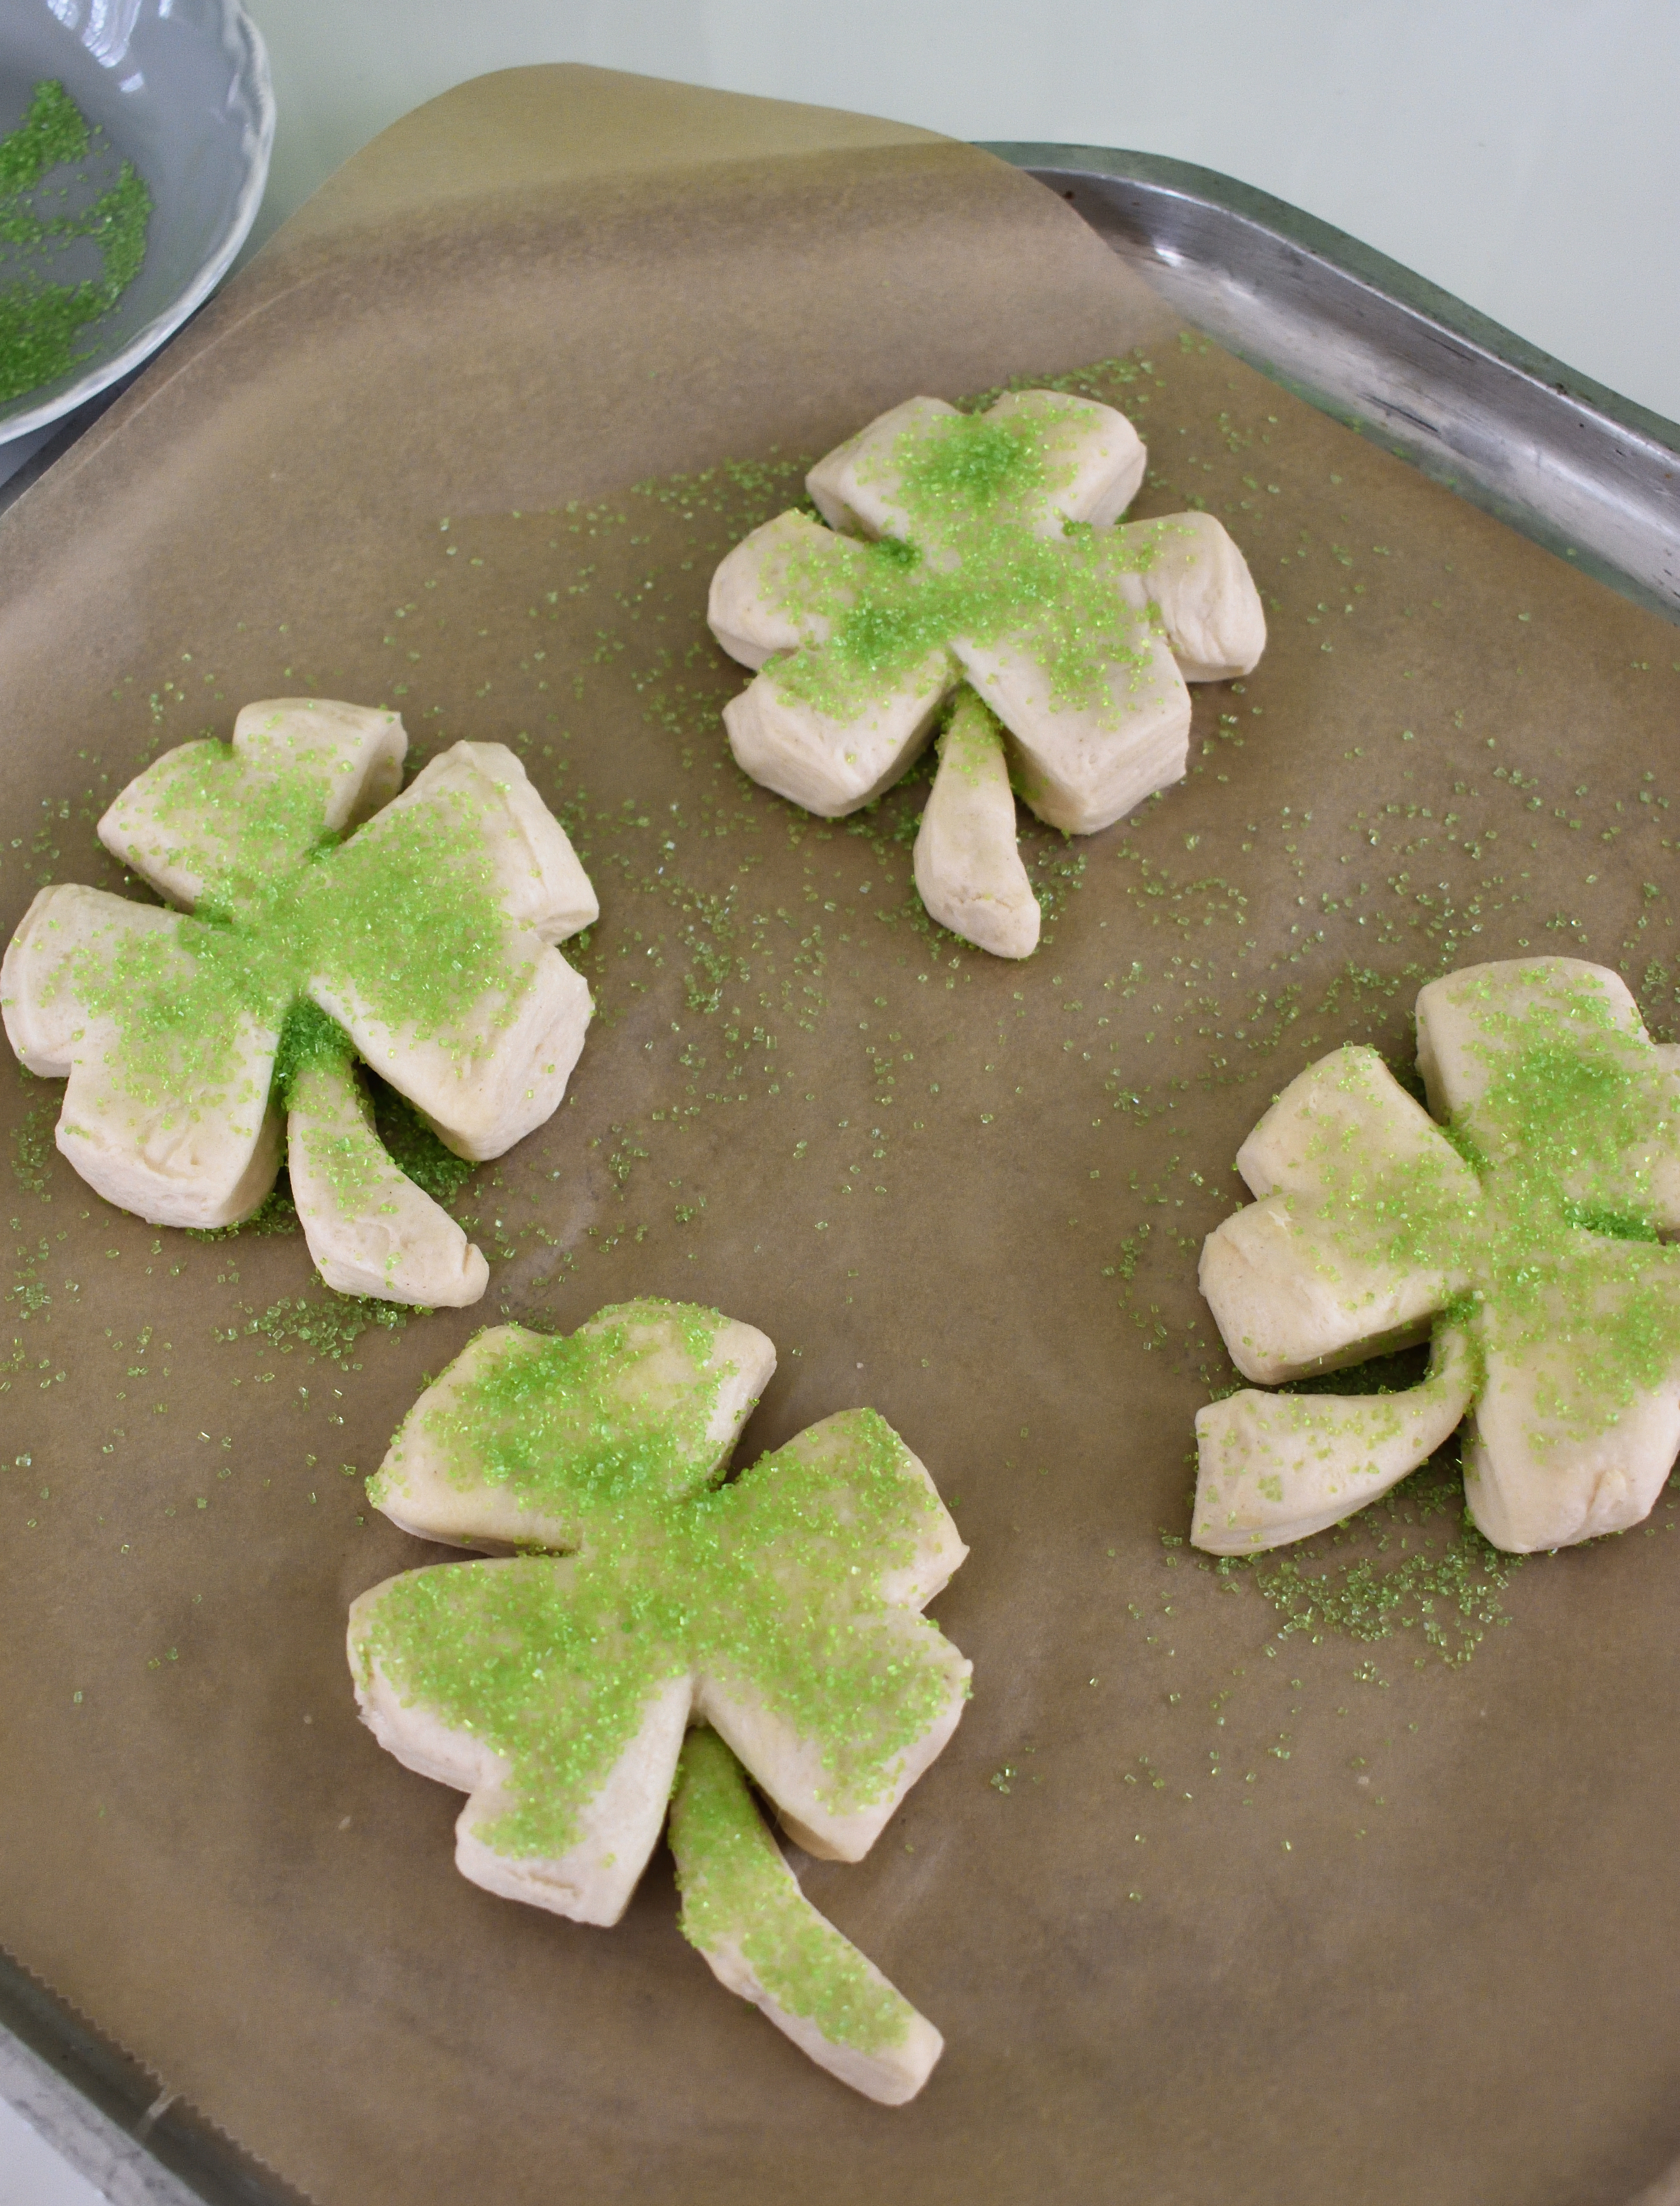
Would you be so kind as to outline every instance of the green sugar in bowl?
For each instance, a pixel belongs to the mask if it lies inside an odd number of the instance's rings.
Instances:
[[[259,35],[235,0],[0,0],[0,480],[42,443],[51,426],[139,367],[200,305],[228,268],[255,219],[265,182],[275,122],[267,59]]]

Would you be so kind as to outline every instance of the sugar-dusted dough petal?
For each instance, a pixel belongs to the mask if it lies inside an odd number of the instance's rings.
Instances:
[[[568,1386],[564,1344],[513,1324],[481,1333],[417,1400],[394,1438],[369,1495],[390,1520],[418,1536],[491,1553],[529,1547],[569,1550],[583,1538],[582,1505],[594,1465],[620,1454],[646,1470],[660,1439],[700,1406],[706,1415],[691,1456],[671,1458],[668,1469],[673,1491],[697,1490],[710,1482],[727,1460],[776,1367],[774,1345],[758,1328],[697,1307],[649,1300],[611,1306],[597,1313],[571,1338],[582,1346],[617,1339],[617,1356],[581,1357],[581,1383]],[[498,1407],[480,1406],[490,1381]]]
[[[1263,606],[1246,561],[1221,522],[1210,513],[1188,512],[1123,526],[1115,532],[1123,554],[1147,563],[1120,573],[1117,583],[1130,603],[1141,609],[1153,605],[1182,672],[1188,682],[1226,680],[1248,673],[1258,663],[1267,639]]]
[[[754,531],[729,553],[714,572],[708,594],[708,626],[719,646],[738,662],[757,671],[771,656],[827,640],[830,621],[824,612],[789,608],[789,569],[797,563],[803,581],[825,571],[837,599],[845,590],[849,567],[857,550],[802,513],[789,510]]]
[[[77,962],[90,957],[103,963],[125,941],[147,934],[170,943],[178,939],[182,921],[176,914],[80,885],[58,883],[36,894],[0,960],[0,1011],[9,1041],[23,1064],[39,1077],[67,1077],[77,1056],[77,1044],[89,1017],[76,987]]]
[[[1281,1092],[1236,1153],[1236,1168],[1257,1198],[1283,1192],[1342,1201],[1354,1208],[1373,1203],[1385,1189],[1413,1215],[1424,1205],[1445,1215],[1461,1216],[1480,1200],[1476,1177],[1430,1116],[1399,1084],[1379,1053],[1366,1045],[1347,1045],[1309,1066]]]
[[[1519,1328],[1496,1309],[1480,1312],[1476,1329],[1485,1374],[1465,1453],[1465,1496],[1474,1522],[1494,1546],[1517,1553],[1552,1549],[1628,1529],[1649,1515],[1680,1452],[1680,1345],[1655,1383],[1637,1383],[1602,1353],[1631,1289],[1606,1277],[1624,1252],[1593,1250],[1600,1279],[1593,1291],[1552,1289],[1543,1308]],[[1680,1261],[1665,1250],[1651,1252],[1653,1299],[1664,1314],[1667,1339],[1680,1344]]]
[[[257,772],[274,775],[303,766],[324,769],[330,780],[323,824],[326,832],[347,835],[395,797],[401,787],[408,738],[400,716],[393,711],[326,699],[291,697],[247,703],[236,716],[231,740],[233,750]]]
[[[1358,1231],[1319,1215],[1309,1198],[1278,1195],[1243,1208],[1209,1235],[1203,1247],[1198,1279],[1233,1362],[1244,1376],[1265,1386],[1337,1369],[1422,1339],[1460,1283],[1452,1276],[1419,1273],[1370,1254]]]
[[[253,806],[262,795],[302,771],[315,801],[289,805],[261,837],[260,862],[270,867],[300,862],[323,835],[346,833],[394,796],[400,784],[408,739],[397,713],[330,700],[277,699],[246,705],[236,718],[231,747],[212,739],[192,742],[167,751],[121,791],[98,825],[100,839],[134,873],[179,904],[192,909],[224,867],[251,862],[243,842],[252,832]],[[213,790],[213,801],[194,801]]]
[[[940,707],[959,678],[946,653],[932,654],[885,697],[865,706],[852,719],[836,720],[797,695],[779,676],[783,661],[765,667],[745,690],[725,704],[723,715],[731,752],[744,772],[771,790],[824,818],[841,818],[872,802],[906,772],[932,737]]]
[[[921,2089],[944,2048],[939,2033],[806,1899],[758,1813],[736,1763],[716,1735],[703,1728],[691,1732],[684,1746],[671,1808],[670,1837],[682,1899],[682,1929],[725,1988],[750,2001],[818,2065],[879,2103],[903,2105]]]
[[[360,1056],[414,1105],[448,1148],[474,1162],[498,1156],[554,1114],[582,1047],[593,1004],[586,981],[531,928],[509,926],[506,929],[507,987],[487,993],[468,1013],[437,1034],[424,1034],[382,1017],[376,1005],[342,984],[318,979],[312,984],[311,995],[351,1036]]]
[[[914,848],[915,885],[926,909],[937,921],[995,955],[1017,958],[1029,955],[1040,940],[1040,911],[1018,848],[1015,799],[1002,737],[996,723],[972,692],[964,692],[940,744],[940,760]]]
[[[449,820],[472,826],[481,838],[493,873],[496,894],[510,921],[532,927],[541,941],[555,945],[593,923],[599,916],[599,899],[563,829],[530,783],[524,765],[514,751],[501,743],[460,741],[431,761],[363,833],[373,844],[402,834],[410,815],[420,808],[436,808]]]
[[[1146,450],[1125,415],[1095,401],[1046,390],[1005,394],[982,417],[1002,423],[1029,422],[1039,428],[1047,479],[1033,523],[1040,534],[1058,535],[1068,520],[1105,528],[1113,523],[1137,492],[1147,462]],[[906,433],[957,411],[941,399],[912,398],[883,414],[825,456],[807,476],[807,491],[830,526],[844,534],[875,539],[913,534],[897,493],[899,476],[896,448]]]
[[[1030,422],[1039,428],[1048,478],[1035,533],[1057,536],[1068,521],[1105,529],[1115,523],[1139,491],[1147,466],[1147,450],[1126,415],[1094,400],[1049,391],[1028,391],[1005,394],[987,408],[983,419],[1002,422]]]
[[[1349,1045],[1308,1068],[1277,1099],[1238,1151],[1237,1167],[1261,1200],[1233,1215],[1206,1238],[1200,1262],[1200,1284],[1233,1360],[1245,1376],[1267,1385],[1334,1369],[1424,1338],[1433,1315],[1471,1283],[1465,1264],[1464,1227],[1481,1200],[1475,1178],[1425,1111],[1401,1088],[1374,1050]]]
[[[842,1523],[849,1522],[853,1504],[849,1492],[855,1466],[872,1452],[871,1434],[884,1434],[892,1452],[895,1475],[916,1505],[915,1529],[910,1551],[897,1568],[883,1571],[879,1588],[885,1609],[920,1613],[941,1593],[969,1553],[926,1468],[899,1436],[872,1410],[839,1410],[803,1429],[794,1439],[742,1472],[735,1485],[752,1511],[752,1496],[769,1494],[777,1479],[793,1482],[811,1501],[835,1499]],[[797,1553],[778,1556],[776,1565],[799,1576]]]
[[[652,1854],[664,1822],[692,1699],[687,1675],[639,1682],[633,1689],[641,1705],[634,1733],[599,1786],[575,1810],[576,1838],[563,1852],[553,1855],[500,1850],[492,1844],[495,1823],[516,1806],[509,1763],[467,1725],[451,1722],[435,1708],[394,1684],[376,1649],[380,1603],[405,1583],[397,1577],[362,1595],[351,1607],[347,1645],[360,1714],[379,1743],[408,1768],[470,1795],[457,1820],[456,1861],[462,1875],[489,1891],[585,1923],[605,1926],[619,1920]],[[515,1559],[458,1565],[452,1575],[529,1569],[531,1565]],[[536,1566],[563,1580],[569,1564],[545,1560]],[[563,1676],[553,1681],[557,1695],[568,1688]]]
[[[480,1299],[488,1284],[488,1264],[456,1222],[396,1166],[378,1139],[363,1088],[351,1064],[347,1060],[311,1064],[300,1070],[291,1082],[287,1130],[289,1183],[312,1256],[325,1284],[336,1291],[432,1308],[464,1306]]]
[[[703,1672],[697,1682],[695,1709],[718,1732],[774,1804],[783,1827],[798,1843],[820,1857],[856,1861],[868,1851],[909,1788],[944,1749],[961,1717],[973,1665],[916,1613],[936,1596],[968,1553],[926,1468],[895,1435],[898,1471],[920,1502],[915,1548],[901,1570],[884,1577],[882,1611],[848,1627],[857,1658],[875,1672],[919,1673],[929,1686],[930,1713],[923,1729],[896,1754],[873,1798],[858,1801],[839,1796],[829,1742],[801,1730],[762,1681],[728,1670]],[[825,1504],[835,1505],[843,1523],[849,1511],[849,1474],[854,1460],[867,1454],[876,1421],[870,1413],[852,1411],[824,1419],[743,1473],[733,1490],[741,1509],[735,1537],[751,1539],[757,1508],[775,1509],[789,1483],[808,1498],[803,1513],[807,1524],[819,1522]],[[772,1608],[797,1616],[807,1614],[804,1574],[798,1548],[783,1540],[765,1551],[757,1571]]]
[[[887,411],[829,453],[811,469],[806,479],[807,492],[828,524],[842,534],[873,539],[909,534],[908,519],[896,498],[898,473],[893,450],[905,432],[936,418],[956,415],[957,408],[938,398],[916,396]]]
[[[267,1104],[267,1080],[278,1034],[247,1021],[230,1036],[225,1077],[208,1094],[135,1097],[92,1055],[72,1068],[56,1134],[57,1145],[84,1180],[105,1199],[155,1225],[207,1230],[240,1223],[259,1207],[273,1186],[280,1162],[281,1130],[279,1111]]]
[[[506,746],[461,742],[431,762],[405,792],[322,866],[328,877],[340,866],[376,883],[382,866],[400,879],[407,850],[430,864],[431,840],[440,832],[470,867],[480,850],[497,909],[500,954],[488,962],[497,978],[464,1013],[424,1032],[385,1011],[393,971],[407,967],[424,983],[426,939],[357,939],[335,949],[334,969],[311,977],[308,993],[349,1034],[365,1060],[411,1101],[450,1148],[475,1162],[499,1155],[554,1113],[581,1049],[593,1005],[587,985],[551,945],[598,916],[598,902],[566,836],[530,784],[521,763]]]
[[[1534,957],[1462,969],[1424,987],[1417,1000],[1418,1062],[1433,1110],[1457,1118],[1483,1149],[1492,1169],[1534,1162],[1551,1112],[1585,1112],[1600,1125],[1619,1125],[1627,1138],[1606,1154],[1552,1158],[1562,1191],[1585,1208],[1640,1218],[1667,1234],[1680,1232],[1680,1089],[1667,1055],[1649,1041],[1632,994],[1617,973],[1583,960]]]
[[[1430,1375],[1415,1388],[1381,1395],[1273,1394],[1245,1390],[1206,1407],[1197,1413],[1198,1473],[1191,1536],[1193,1544],[1211,1553],[1246,1554],[1306,1538],[1368,1505],[1416,1469],[1451,1434],[1471,1404],[1479,1365],[1463,1327],[1442,1327],[1437,1333]]]
[[[620,1919],[657,1844],[664,1825],[691,1704],[691,1681],[680,1676],[657,1685],[645,1705],[641,1726],[602,1785],[580,1811],[581,1836],[565,1854],[555,1857],[511,1855],[497,1849],[484,1829],[506,1811],[507,1798],[501,1787],[484,1788],[468,1800],[457,1821],[456,1860],[462,1874],[487,1890],[593,1925],[610,1926]]]
[[[958,640],[954,653],[980,698],[1010,732],[1018,792],[1040,820],[1069,833],[1092,833],[1129,814],[1153,792],[1183,778],[1186,768],[1190,713],[1189,695],[1165,642],[1141,621],[1135,632],[1135,659],[1111,667],[1103,702],[1094,707],[1077,707],[1056,699],[1051,675],[1028,635],[995,647]]]
[[[1441,1118],[1476,1109],[1513,1050],[1521,1052],[1530,1033],[1590,1047],[1602,1040],[1621,1039],[1635,1050],[1646,1039],[1636,1002],[1618,974],[1585,960],[1538,957],[1461,968],[1423,987],[1416,1002],[1418,1064],[1433,1111]]]
[[[803,1733],[760,1692],[737,1681],[703,1674],[698,1682],[694,1707],[727,1742],[774,1804],[783,1827],[795,1841],[817,1857],[856,1863],[870,1850],[913,1785],[941,1753],[962,1717],[972,1664],[945,1641],[911,1619],[897,1615],[873,1628],[878,1666],[905,1666],[919,1658],[938,1663],[943,1687],[938,1714],[897,1760],[890,1781],[874,1801],[840,1809],[834,1806],[826,1742]]]
[[[238,1222],[257,1207],[272,1186],[280,1162],[281,1126],[269,1089],[278,1030],[216,988],[214,975],[185,947],[194,921],[72,884],[43,890],[33,901],[0,964],[0,1001],[12,1045],[31,1070],[69,1079],[55,1137],[62,1153],[97,1194],[154,1224],[208,1229]],[[111,1011],[91,1012],[78,989],[79,969],[103,969],[135,950],[146,953],[146,991],[126,1011],[133,1029],[128,1042]],[[190,999],[213,1023],[207,1035],[173,1036],[167,1015],[173,1005]],[[143,1029],[145,1053],[131,1045]]]

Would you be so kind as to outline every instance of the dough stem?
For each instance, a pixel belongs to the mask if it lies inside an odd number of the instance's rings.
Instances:
[[[751,2000],[809,2056],[847,2084],[884,2104],[903,2104],[919,2091],[944,2049],[940,2035],[861,1953],[806,1899],[754,1804],[740,1764],[716,1732],[701,1727],[688,1733],[679,1767],[668,1829],[682,1897],[681,1928],[726,1988]]]

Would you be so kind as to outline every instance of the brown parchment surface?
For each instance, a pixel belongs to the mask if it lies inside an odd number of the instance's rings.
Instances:
[[[514,741],[587,852],[605,917],[581,958],[602,1006],[565,1107],[459,1201],[497,1265],[484,1305],[362,1333],[340,1365],[260,1318],[292,1297],[326,1308],[298,1237],[195,1243],[100,1205],[50,1150],[57,1088],[3,1072],[15,1281],[0,1448],[0,1924],[9,1950],[296,2189],[321,2202],[755,2200],[1611,2206],[1680,2151],[1675,1538],[1666,1498],[1647,1530],[1523,1567],[1472,1662],[1447,1666],[1414,1626],[1379,1642],[1294,1635],[1244,1577],[1226,1584],[1183,1548],[1194,1410],[1230,1374],[1194,1291],[1199,1237],[1239,1199],[1230,1160],[1268,1097],[1315,1054],[1367,1037],[1403,1061],[1415,986],[1445,963],[1563,947],[1620,966],[1665,1039],[1674,1031],[1675,633],[1160,319],[1159,310],[1051,195],[974,151],[866,120],[563,68],[486,78],[416,113],[349,165],[0,527],[0,925],[48,878],[111,882],[90,821],[153,745],[228,726],[246,698],[301,690],[400,704],[418,741]],[[454,1796],[401,1769],[356,1724],[341,1642],[349,1599],[431,1552],[366,1510],[360,1486],[423,1380],[503,1310],[562,1328],[637,1292],[710,1301],[770,1332],[783,1356],[742,1457],[849,1403],[873,1402],[928,1462],[974,1550],[937,1612],[977,1673],[963,1725],[864,1864],[801,1864],[807,1890],[944,2030],[945,2060],[911,2108],[874,2108],[817,2072],[682,1945],[663,1852],[620,1927],[591,1930],[488,1897],[451,1867]],[[1140,512],[1204,500],[1228,522],[1267,593],[1272,644],[1248,683],[1198,691],[1190,779],[1126,825],[1069,848],[1028,823],[1023,847],[1057,900],[1038,957],[1014,968],[929,934],[906,892],[912,794],[856,833],[817,827],[733,773],[715,711],[742,680],[703,636],[708,568],[765,481],[630,494],[645,479],[816,452],[911,391],[954,396],[1120,354],[1153,464]]]

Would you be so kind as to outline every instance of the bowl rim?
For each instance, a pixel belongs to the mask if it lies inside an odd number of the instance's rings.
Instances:
[[[259,31],[238,0],[220,0],[223,36],[241,51],[240,80],[247,86],[256,110],[256,128],[247,173],[212,252],[174,298],[113,355],[92,366],[74,383],[39,404],[10,417],[0,414],[0,451],[16,439],[51,425],[139,368],[199,308],[226,272],[255,221],[265,188],[276,127],[276,105],[267,50]]]

